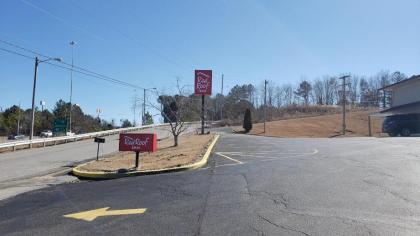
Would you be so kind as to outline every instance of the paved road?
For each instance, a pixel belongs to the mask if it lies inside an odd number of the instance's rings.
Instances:
[[[69,171],[72,166],[76,163],[91,159],[96,158],[97,145],[91,139],[82,141],[41,148],[22,150],[15,152],[4,153],[0,154],[0,200],[26,191],[43,187],[53,184],[57,184],[70,181],[74,181],[76,178],[68,176],[62,176],[61,174]],[[118,135],[105,136],[106,143],[101,144],[100,155],[106,155],[114,153],[118,150]],[[156,128],[148,128],[139,132],[156,132],[159,139],[170,137],[170,133],[165,126]],[[196,126],[194,125],[190,127],[190,131]]]
[[[284,139],[225,134],[219,141],[207,167],[200,170],[104,181],[76,183],[56,186],[19,195],[0,202],[0,235],[188,235],[418,235],[420,226],[420,138],[390,138]],[[131,208],[147,208],[146,212],[140,215],[102,216],[90,222],[63,217],[63,215],[105,207],[115,210]]]

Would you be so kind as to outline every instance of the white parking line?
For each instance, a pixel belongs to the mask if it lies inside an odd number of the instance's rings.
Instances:
[[[244,163],[240,161],[225,155],[218,152],[214,153],[216,154],[223,157],[238,163],[241,164],[242,164]]]

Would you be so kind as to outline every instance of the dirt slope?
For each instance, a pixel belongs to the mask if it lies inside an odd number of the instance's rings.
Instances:
[[[326,115],[313,117],[290,119],[277,121],[267,122],[266,127],[266,136],[291,137],[331,137],[340,135],[342,124],[342,118],[341,114],[334,114],[332,115]],[[347,136],[368,136],[368,114],[375,112],[370,110],[371,111],[360,111],[347,113],[347,117],[346,121],[347,125]],[[376,118],[372,117],[372,136],[380,136],[380,134],[383,118]],[[253,128],[250,134],[263,135],[263,126],[262,122],[257,124],[253,124]],[[237,130],[240,130],[239,126]]]

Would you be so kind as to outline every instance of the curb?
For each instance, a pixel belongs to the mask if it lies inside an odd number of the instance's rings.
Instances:
[[[201,160],[194,163],[190,164],[184,166],[152,170],[134,171],[124,173],[110,172],[99,171],[93,172],[86,171],[80,170],[80,166],[81,167],[91,162],[85,163],[77,166],[72,169],[72,174],[79,177],[90,179],[110,179],[126,177],[142,175],[155,174],[177,171],[191,170],[200,168],[207,164],[208,158],[209,158],[213,148],[220,136],[221,135],[216,135],[211,142]]]

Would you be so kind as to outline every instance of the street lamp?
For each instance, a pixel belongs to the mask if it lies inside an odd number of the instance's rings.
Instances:
[[[70,102],[69,100],[70,105],[69,114],[69,130],[71,133],[72,126],[71,128],[72,120],[72,99],[73,81],[73,76],[74,58],[74,45],[77,44],[73,41],[72,41],[69,43],[72,49],[71,69],[70,84]]]
[[[158,89],[154,87],[152,88],[145,88],[143,89],[144,91],[143,103],[142,118],[142,125],[143,127],[146,123],[145,118],[146,100],[146,90],[156,90]]]
[[[32,112],[31,121],[30,140],[34,139],[33,138],[34,132],[34,127],[35,109],[35,97],[36,87],[37,75],[38,65],[43,62],[46,62],[52,60],[60,62],[63,60],[60,58],[50,58],[43,60],[41,60],[37,57],[35,57],[35,63],[34,76],[33,85],[32,104]]]
[[[46,104],[46,102],[42,100],[40,101],[41,109],[42,113],[44,109],[44,107]]]

